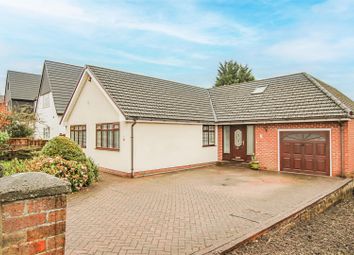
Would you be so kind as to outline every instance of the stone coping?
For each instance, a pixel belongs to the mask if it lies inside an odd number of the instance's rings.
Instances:
[[[70,183],[48,174],[37,172],[29,172],[27,173],[20,173],[5,177],[0,178],[0,203],[22,200],[30,198],[34,198],[48,196],[52,196],[56,195],[65,194],[71,192],[71,187]]]

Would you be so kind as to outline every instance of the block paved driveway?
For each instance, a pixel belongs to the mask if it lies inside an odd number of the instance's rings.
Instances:
[[[251,230],[264,221],[286,211],[291,211],[299,204],[314,198],[319,191],[329,188],[336,183],[339,179],[324,177],[315,177],[267,172],[260,172],[228,166],[222,167],[211,167],[157,176],[134,179],[126,179],[102,173],[102,181],[96,184],[89,190],[70,195],[68,202],[66,254],[190,254],[232,236],[240,236]]]

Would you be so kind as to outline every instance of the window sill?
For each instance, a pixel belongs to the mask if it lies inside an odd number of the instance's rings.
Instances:
[[[204,145],[201,147],[215,147],[217,145],[213,144],[215,145]]]
[[[94,149],[98,150],[113,151],[119,151],[119,149],[111,148],[103,148],[97,147]]]

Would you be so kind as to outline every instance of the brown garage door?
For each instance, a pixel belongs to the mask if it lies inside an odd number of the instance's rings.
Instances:
[[[329,131],[280,131],[280,170],[283,171],[304,173],[326,175],[330,175],[330,152]]]

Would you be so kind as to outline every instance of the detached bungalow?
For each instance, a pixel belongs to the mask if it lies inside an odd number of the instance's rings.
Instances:
[[[305,73],[301,73],[210,89],[206,89],[170,81],[92,66],[86,66],[64,114],[62,121],[66,128],[68,136],[79,144],[100,166],[102,170],[126,176],[139,176],[201,166],[225,160],[249,161],[253,154],[260,162],[262,169],[333,176],[348,175],[354,172],[354,150],[354,140],[353,101],[332,87]]]
[[[38,100],[35,108],[35,112],[37,116],[36,131],[35,133],[37,138],[46,139],[50,139],[61,134],[65,134],[65,128],[60,123],[62,116],[76,86],[82,72],[83,68],[78,66],[45,60],[42,73],[42,78],[40,81],[39,90],[36,91],[36,96],[38,96]]]
[[[15,108],[25,107],[32,111],[33,111],[37,97],[38,93],[41,76],[36,74],[20,72],[16,71],[8,71],[7,74],[5,92],[4,101],[5,99],[5,104],[10,111],[17,109]]]

